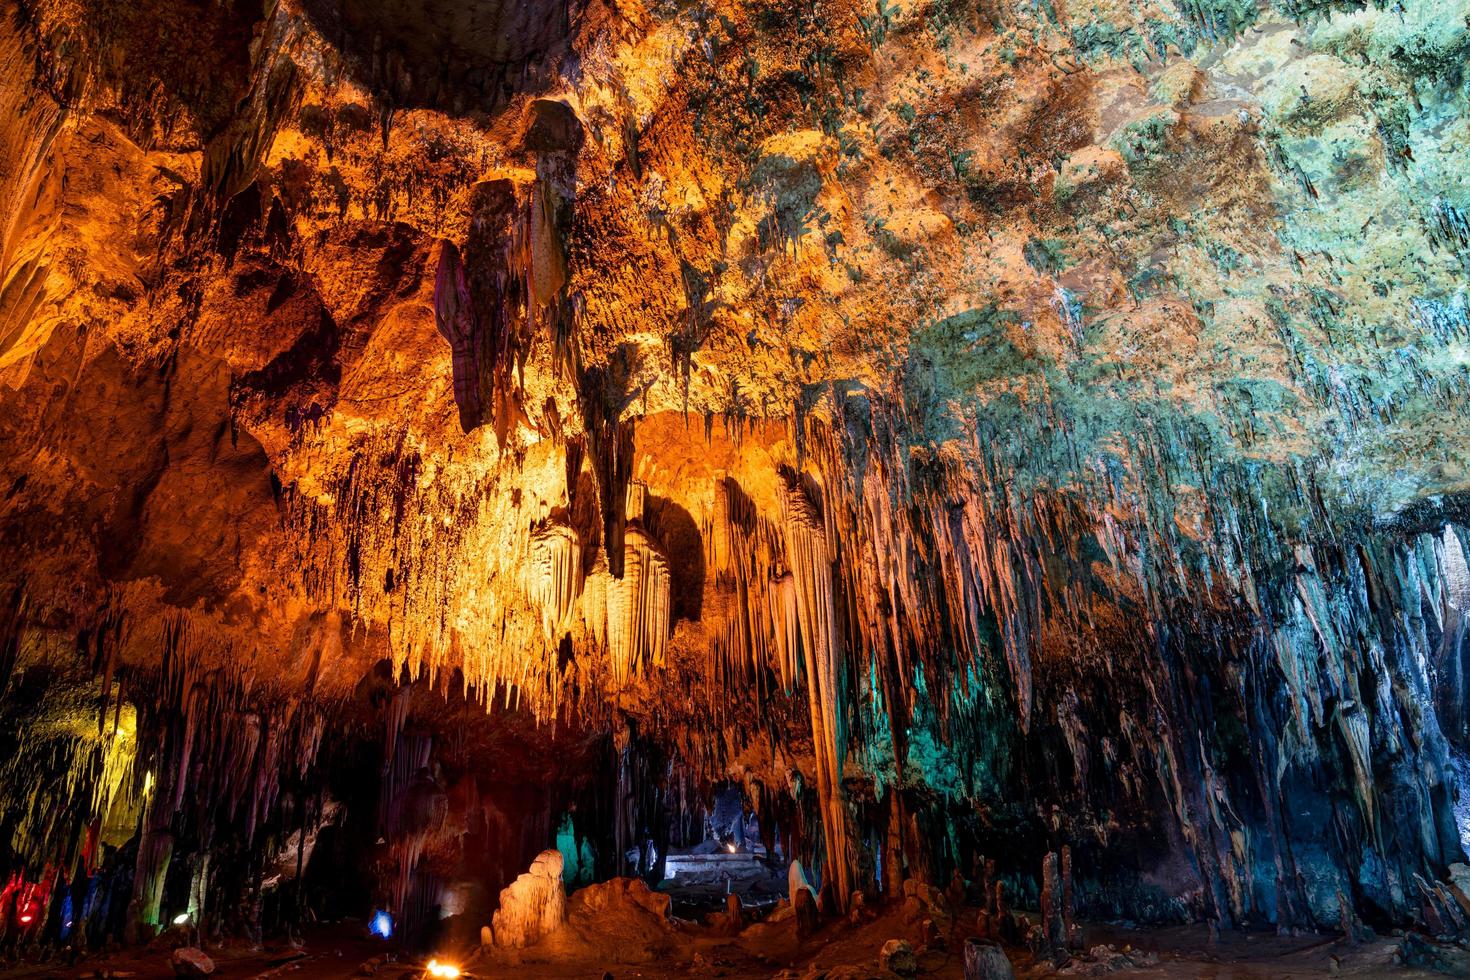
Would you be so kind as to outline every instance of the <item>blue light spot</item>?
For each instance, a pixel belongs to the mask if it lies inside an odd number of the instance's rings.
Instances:
[[[386,911],[376,910],[372,917],[370,925],[370,932],[380,938],[387,939],[391,937],[393,930],[392,918]]]

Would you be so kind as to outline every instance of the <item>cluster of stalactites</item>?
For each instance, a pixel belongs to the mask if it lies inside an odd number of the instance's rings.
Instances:
[[[1238,623],[1242,636],[1219,641],[1254,662],[1251,673],[1210,682],[1243,703],[1250,724],[1288,735],[1262,750],[1299,767],[1314,766],[1339,744],[1354,778],[1367,827],[1379,826],[1383,792],[1368,763],[1377,744],[1435,742],[1432,732],[1394,722],[1425,685],[1420,667],[1407,694],[1382,680],[1424,658],[1425,634],[1415,622],[1435,563],[1357,530],[1365,548],[1346,548],[1306,478],[1285,484],[1307,521],[1288,536],[1262,508],[1266,494],[1252,470],[1215,463],[1196,433],[1168,429],[1124,447],[1137,466],[1094,468],[1067,489],[1018,486],[1005,446],[975,437],[965,450],[922,458],[874,437],[857,453],[840,430],[806,420],[802,472],[775,473],[777,512],[763,511],[737,480],[721,473],[683,504],[703,518],[705,589],[698,635],[708,639],[710,695],[739,689],[759,702],[780,692],[808,698],[825,822],[841,828],[841,770],[850,737],[891,739],[893,766],[905,765],[903,741],[921,714],[937,743],[959,753],[978,740],[976,693],[1013,719],[1020,738],[1058,728],[1072,750],[1079,793],[1147,808],[1160,790],[1174,814],[1219,813],[1218,827],[1188,839],[1203,851],[1241,831],[1229,814],[1259,805],[1214,806],[1181,777],[1155,785],[1150,773],[1219,773],[1229,767],[1191,727],[1189,700],[1172,696],[1175,685],[1145,683],[1110,707],[1104,742],[1085,697],[1091,651],[1113,649],[1112,669],[1138,671],[1145,681],[1179,669],[1181,636],[1210,635],[1212,622]],[[608,477],[597,485],[626,503],[625,570],[618,577],[582,537],[593,521],[509,515],[501,502],[454,526],[520,533],[522,544],[500,548],[501,536],[439,538],[449,551],[475,540],[491,565],[480,574],[498,584],[484,589],[481,621],[453,621],[469,681],[481,689],[514,686],[544,718],[572,680],[584,706],[595,704],[667,660],[675,567],[642,518],[642,487]],[[463,563],[425,553],[424,573],[445,576],[434,596],[454,603]],[[740,735],[693,748],[711,768],[761,732],[750,723]],[[1277,719],[1277,701],[1229,688],[1276,672],[1289,714]],[[1218,487],[1188,535],[1181,486]],[[434,539],[401,533],[382,538],[406,555]],[[408,505],[401,523],[404,533],[437,516]],[[1241,880],[1223,850],[1205,874]],[[1259,784],[1271,793],[1289,766],[1272,764]],[[1400,608],[1411,614],[1396,630],[1374,608]],[[1100,788],[1090,774],[1117,770],[1116,786]],[[1043,688],[1032,672],[1045,659],[1049,679]],[[569,638],[574,657],[558,656]]]
[[[640,526],[645,488],[635,483],[629,487],[627,512],[630,522],[624,533],[623,575],[615,578],[602,560],[588,579],[583,608],[587,636],[595,647],[606,652],[613,685],[620,690],[640,673],[663,666],[671,624],[672,577],[669,562],[660,544]]]
[[[59,725],[42,718],[0,765],[0,785],[5,789],[0,801],[10,817],[9,851],[24,864],[36,868],[53,861],[65,869],[79,856],[90,866],[98,843],[119,844],[132,829],[145,798],[146,782],[138,768],[133,706],[119,703],[100,733],[85,719],[62,719]],[[77,827],[90,828],[86,842],[76,836]],[[78,854],[77,848],[89,843],[93,850]]]
[[[559,214],[563,198],[544,176],[528,184],[505,177],[484,181],[475,188],[476,220],[462,248],[447,239],[436,243],[434,302],[437,328],[450,346],[455,400],[462,429],[468,432],[489,421],[502,447],[518,418],[524,417],[522,382],[538,324],[544,323],[551,342],[554,371],[576,374],[570,339],[571,319],[565,298],[566,266]]]
[[[549,516],[528,533],[528,542],[492,552],[485,568],[487,580],[473,585],[476,617],[457,620],[466,684],[483,694],[503,690],[508,703],[526,707],[541,718],[557,714],[566,689],[575,678],[578,687],[617,689],[664,664],[672,625],[672,570],[662,545],[642,524],[642,500],[646,489],[635,482],[627,488],[629,522],[624,535],[622,576],[613,575],[605,549],[594,551],[588,568],[588,548],[580,531],[562,516]],[[578,654],[569,660],[561,655],[566,643]],[[411,674],[419,665],[406,659]]]
[[[547,643],[556,643],[569,630],[572,611],[583,590],[582,544],[575,530],[564,523],[551,523],[537,532],[533,537],[526,589],[530,601],[540,610],[543,634]]]
[[[973,712],[973,664],[989,679],[998,667],[1022,737],[1038,723],[1058,729],[1072,750],[1079,791],[1090,796],[1122,795],[1144,810],[1159,791],[1199,862],[1213,916],[1254,915],[1249,883],[1259,856],[1234,846],[1244,829],[1238,816],[1262,803],[1231,799],[1230,759],[1213,757],[1214,736],[1200,733],[1194,689],[1179,691],[1175,671],[1218,671],[1219,655],[1207,666],[1180,667],[1190,635],[1209,636],[1233,657],[1270,660],[1210,681],[1213,689],[1237,700],[1249,731],[1280,734],[1259,746],[1264,806],[1279,808],[1303,773],[1318,772],[1340,753],[1364,826],[1344,860],[1358,860],[1367,847],[1407,866],[1453,858],[1456,843],[1444,825],[1445,751],[1432,713],[1429,663],[1438,657],[1440,677],[1462,678],[1460,599],[1470,589],[1458,540],[1431,535],[1408,539],[1332,523],[1318,502],[1294,542],[1248,505],[1266,499],[1248,471],[1211,464],[1187,434],[1169,433],[1132,450],[1145,465],[1131,483],[1115,468],[1068,493],[1040,488],[1020,493],[985,448],[929,466],[920,481],[905,460],[870,452],[854,466],[839,435],[809,425],[807,477],[786,480],[778,522],[761,517],[732,479],[716,479],[706,529],[709,578],[722,597],[705,629],[724,677],[773,672],[787,688],[802,677],[811,712],[824,826],[842,827],[841,789],[822,777],[847,749],[845,722],[858,712],[855,691],[891,715],[879,729],[897,743],[919,710],[934,717],[935,737],[958,753],[964,740],[985,741],[970,722],[946,714]],[[1087,703],[1088,644],[1110,644],[1110,671],[1137,672],[1145,684],[1114,705],[1101,742]],[[1173,486],[1208,485],[1212,474],[1220,490],[1194,539],[1184,540]],[[1375,774],[1372,761],[1381,746],[1411,752],[1426,778],[1413,788]],[[1068,637],[1080,655],[1075,667],[1052,668],[1044,690],[1032,675],[1045,635]],[[1407,805],[1421,817],[1417,825],[1383,833],[1381,813]],[[1262,848],[1289,855],[1279,827],[1268,824]],[[1118,786],[1099,790],[1089,773],[1118,771]],[[1282,915],[1300,921],[1308,913],[1288,902]],[[1232,623],[1239,635],[1221,634],[1211,623]],[[1311,485],[1302,480],[1295,490],[1311,501]],[[1343,548],[1345,529],[1362,543]]]
[[[706,532],[707,575],[724,601],[706,631],[712,636],[712,660],[720,676],[762,692],[767,670],[788,694],[810,676],[807,661],[868,668],[870,658],[908,708],[921,656],[944,677],[991,653],[986,626],[992,614],[999,620],[1022,726],[1028,722],[1032,702],[1029,651],[1031,606],[1036,600],[1021,586],[1028,570],[1017,567],[1011,528],[998,517],[990,501],[961,468],[952,473],[945,491],[910,494],[891,461],[874,457],[863,470],[861,487],[829,433],[810,425],[807,476],[786,475],[780,515],[761,515],[736,481],[721,474],[714,482]],[[959,655],[959,663],[941,662],[949,650]],[[811,493],[822,497],[820,513]]]
[[[770,665],[784,693],[794,692],[801,676],[796,580],[786,566],[783,535],[775,523],[760,516],[735,481],[720,473],[714,481],[710,519],[704,530],[709,580],[726,598],[723,612],[709,630],[714,674],[722,682],[757,687],[761,669]]]
[[[253,678],[233,665],[237,659],[184,616],[167,625],[162,637],[163,659],[156,695],[147,705],[139,724],[140,737],[147,738],[155,782],[141,825],[135,887],[128,917],[132,924],[158,925],[165,878],[181,849],[174,833],[178,815],[188,809],[197,839],[191,860],[193,913],[200,917],[217,913],[222,901],[237,897],[212,895],[207,885],[211,851],[204,847],[229,840],[245,854],[261,845],[264,829],[282,832],[282,787],[308,785],[325,732],[325,714],[320,705],[257,688]],[[306,827],[305,801],[298,795],[290,801],[296,829]]]
[[[190,911],[201,920],[238,901],[240,895],[221,893],[219,882],[241,880],[237,874],[211,878],[211,866],[222,853],[247,864],[285,833],[311,825],[300,787],[310,784],[325,728],[321,706],[257,682],[210,627],[181,612],[166,620],[157,634],[135,635],[124,614],[115,629],[83,631],[85,642],[46,650],[46,684],[29,708],[0,698],[0,723],[23,734],[19,751],[0,765],[14,853],[33,872],[44,866],[61,881],[95,869],[103,844],[120,846],[137,834],[135,864],[126,871],[135,884],[125,917],[131,929],[159,925],[164,882],[188,873]],[[162,651],[160,667],[117,666],[119,645],[126,643]],[[283,800],[284,786],[297,790]]]

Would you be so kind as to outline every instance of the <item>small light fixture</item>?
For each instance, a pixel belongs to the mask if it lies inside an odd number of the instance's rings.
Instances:
[[[383,939],[391,938],[393,931],[393,922],[391,916],[385,911],[376,909],[370,921],[369,930],[373,935]]]
[[[23,925],[30,924],[33,920],[33,915],[27,912],[28,913],[22,913],[19,917],[19,922]]]
[[[175,916],[172,920],[173,925],[178,926],[185,925],[190,920],[190,915],[187,911]]]
[[[442,962],[436,959],[431,959],[427,965],[427,971],[430,976],[443,980],[454,980],[460,976],[460,969],[455,965]]]

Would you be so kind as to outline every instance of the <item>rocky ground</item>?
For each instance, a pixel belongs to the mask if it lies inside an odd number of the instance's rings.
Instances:
[[[647,936],[605,936],[560,947],[554,954],[535,950],[449,956],[471,977],[546,980],[554,978],[619,978],[725,977],[737,980],[774,977],[807,980],[888,980],[901,975],[958,979],[963,977],[962,944],[974,932],[958,926],[927,948],[896,911],[856,924],[832,923],[802,943],[791,935],[728,936],[688,923],[653,941]],[[1088,944],[1157,956],[1154,966],[1101,968],[1095,965],[1116,957],[1079,956],[1068,969],[1037,963],[1027,951],[1008,950],[1018,977],[1105,976],[1117,978],[1196,978],[1212,980],[1279,980],[1324,976],[1422,978],[1445,975],[1395,962],[1399,939],[1388,937],[1352,946],[1335,937],[1319,935],[1285,938],[1261,932],[1226,933],[1213,942],[1202,926],[1142,930],[1088,924]],[[274,977],[325,980],[371,975],[386,980],[415,980],[423,976],[424,958],[386,953],[382,942],[366,936],[359,923],[308,930],[302,947],[209,950],[221,980]],[[84,959],[71,967],[14,965],[0,975],[18,978],[134,977],[138,980],[161,980],[175,976],[166,946],[158,946]],[[916,972],[900,974],[879,965],[884,945],[895,938],[908,940],[915,949]],[[975,909],[964,909],[957,921],[973,921]]]

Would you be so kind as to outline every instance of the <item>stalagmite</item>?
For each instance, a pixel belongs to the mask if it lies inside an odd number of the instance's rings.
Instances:
[[[1014,972],[1005,952],[994,942],[971,939],[966,942],[964,949],[964,980],[1012,980]]]
[[[562,878],[563,860],[559,851],[547,850],[539,854],[528,870],[502,891],[492,925],[495,944],[500,947],[517,948],[532,946],[561,926],[566,916],[566,896]]]

